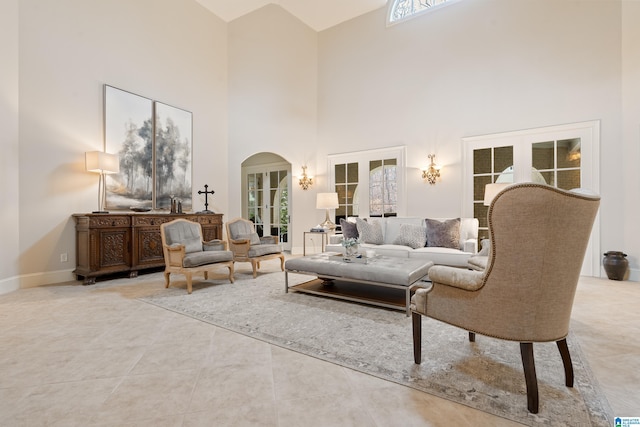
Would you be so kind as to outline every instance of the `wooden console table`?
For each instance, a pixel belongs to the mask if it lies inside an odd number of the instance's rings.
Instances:
[[[223,214],[179,214],[157,213],[112,213],[108,214],[74,214],[73,217],[76,222],[76,268],[74,272],[78,280],[83,280],[83,284],[94,284],[97,276],[128,272],[130,277],[135,277],[140,270],[162,267],[165,266],[160,233],[160,225],[178,218],[183,218],[202,224],[203,240],[222,239]]]

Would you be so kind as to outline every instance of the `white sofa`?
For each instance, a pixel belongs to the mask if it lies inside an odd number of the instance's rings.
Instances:
[[[383,244],[359,243],[359,252],[363,253],[369,249],[374,249],[377,255],[396,257],[420,258],[432,262],[437,265],[446,265],[455,267],[468,268],[468,259],[478,252],[478,230],[479,224],[477,218],[460,218],[459,247],[453,248],[430,246],[420,247],[415,249],[409,246],[396,244],[402,224],[409,224],[424,227],[426,233],[427,222],[425,218],[413,217],[389,217],[387,218],[368,218],[366,222],[379,221],[381,226],[383,237]],[[344,236],[339,234],[330,236],[330,241],[325,250],[329,252],[344,252],[344,248],[341,243]],[[442,222],[453,218],[431,218]]]

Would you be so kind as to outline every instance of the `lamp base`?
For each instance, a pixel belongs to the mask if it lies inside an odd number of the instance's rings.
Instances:
[[[325,221],[322,223],[321,224],[322,227],[326,229],[328,229],[332,231],[336,229],[336,224],[331,221],[329,214],[329,209],[326,209]]]
[[[324,222],[320,224],[323,228],[331,230],[335,230],[336,228],[336,224],[329,220],[325,220]]]
[[[212,214],[216,213],[212,211],[207,209],[208,210],[205,210],[197,212],[199,214]]]

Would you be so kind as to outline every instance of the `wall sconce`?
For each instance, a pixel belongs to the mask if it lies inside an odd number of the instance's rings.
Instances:
[[[106,183],[105,174],[119,173],[119,159],[117,155],[98,151],[85,152],[86,171],[100,173],[98,192],[98,211],[93,211],[93,213],[107,213],[109,212],[104,210],[106,198]]]
[[[433,185],[436,183],[436,179],[440,177],[440,168],[436,165],[434,161],[435,155],[433,154],[429,154],[428,157],[430,160],[430,164],[427,170],[423,170],[422,177],[425,180],[429,182],[429,184]]]
[[[301,186],[303,190],[307,190],[309,187],[313,185],[313,177],[309,177],[306,172],[307,166],[302,166],[302,171],[303,169],[302,175],[299,179],[299,185]]]

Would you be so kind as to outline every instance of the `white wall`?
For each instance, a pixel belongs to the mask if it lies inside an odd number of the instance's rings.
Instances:
[[[0,67],[0,148],[2,152],[0,159],[0,234],[2,236],[0,254],[0,294],[17,289],[19,285],[18,277],[19,273],[18,263],[19,253],[14,249],[19,247],[18,184],[19,175],[18,160],[18,134],[19,119],[18,106],[19,98],[18,93],[19,71],[18,65],[19,57],[18,34],[18,0],[0,0],[0,55],[2,63]]]
[[[19,21],[20,71],[19,94],[20,116],[19,191],[20,237],[19,253],[23,287],[71,279],[71,272],[75,266],[75,226],[70,214],[95,210],[97,203],[97,175],[84,172],[84,151],[103,149],[103,84],[108,84],[191,111],[193,115],[193,180],[195,192],[207,182],[216,192],[209,207],[216,211],[227,212],[227,151],[226,24],[194,1],[172,0],[94,0],[89,2],[70,0],[20,0]],[[203,201],[195,194],[194,210],[203,209]],[[68,263],[60,262],[60,253],[68,253]]]
[[[401,145],[407,145],[409,201],[407,215],[452,216],[461,213],[461,137],[590,120],[601,120],[601,250],[622,250],[629,254],[634,280],[640,280],[638,231],[640,140],[639,30],[640,3],[627,1],[467,0],[386,29],[384,7],[318,34],[274,4],[226,24],[191,0],[94,0],[86,3],[73,0],[0,0],[0,50],[3,54],[0,72],[0,124],[2,131],[0,232],[19,252],[3,250],[0,260],[0,291],[16,287],[18,275],[23,287],[70,279],[75,257],[74,225],[69,215],[96,209],[97,177],[84,171],[83,152],[102,148],[102,87],[105,83],[194,112],[194,191],[207,184],[216,191],[209,206],[229,218],[241,215],[240,164],[257,152],[275,152],[291,162],[294,175],[306,164],[316,181],[311,190],[303,191],[293,182],[293,251],[301,250],[302,231],[324,219],[324,213],[315,209],[315,193],[327,190],[327,154]],[[435,187],[423,183],[419,175],[432,152],[443,167],[441,180]],[[203,199],[194,195],[194,210],[203,209]],[[59,263],[59,253],[69,253],[69,263]]]
[[[319,155],[402,144],[407,146],[409,206],[406,214],[439,217],[458,216],[461,211],[461,137],[601,119],[601,242],[603,250],[616,250],[632,240],[625,238],[625,226],[630,224],[638,203],[637,172],[628,189],[618,184],[625,182],[624,164],[627,151],[637,153],[637,136],[631,135],[629,142],[622,143],[621,3],[612,1],[465,0],[388,28],[384,26],[385,12],[383,8],[322,32],[319,37],[319,145],[323,148]],[[423,184],[419,171],[428,163],[428,153],[436,153],[436,161],[443,166],[441,182],[434,186]],[[629,55],[637,53],[637,29],[628,29]],[[637,69],[629,70],[627,83],[637,85]],[[637,115],[629,114],[636,120],[628,126],[637,132]],[[638,16],[632,16],[627,25],[632,27]],[[638,107],[638,96],[627,100]],[[629,162],[637,165],[637,154]]]
[[[622,208],[624,214],[623,231],[623,238],[616,247],[628,254],[631,268],[630,280],[640,281],[640,221],[638,221],[638,212],[640,212],[640,68],[640,18],[640,1],[622,1],[622,89],[623,121],[622,136],[620,145],[623,155],[621,161],[623,171],[623,191],[625,196]],[[609,250],[617,250],[612,245]]]
[[[269,5],[229,23],[229,190],[229,218],[241,216],[241,163],[252,155],[261,152],[277,153],[292,164],[292,174],[300,174],[302,165],[309,165],[308,174],[316,174],[317,162],[327,160],[316,155],[317,77],[317,33],[277,5]],[[322,184],[315,184],[311,190],[302,191],[294,178],[292,187],[291,230],[293,252],[302,252],[302,231],[318,223],[322,213],[315,209],[315,193]]]

